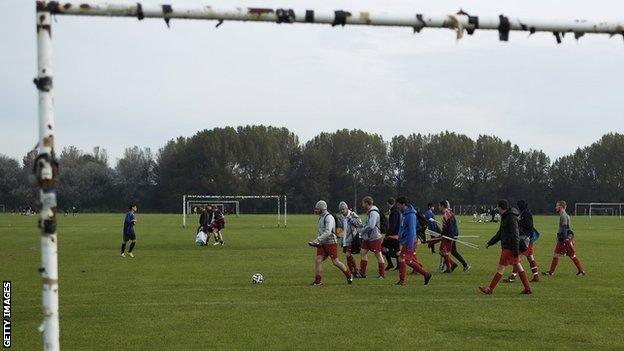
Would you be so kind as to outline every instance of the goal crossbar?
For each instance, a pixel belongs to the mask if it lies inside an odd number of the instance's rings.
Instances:
[[[536,32],[550,32],[554,34],[559,44],[564,33],[573,33],[577,39],[587,33],[618,34],[624,35],[624,22],[591,21],[582,19],[562,20],[542,20],[511,18],[501,14],[497,17],[491,17],[472,15],[462,10],[452,14],[436,15],[427,15],[420,13],[403,12],[399,13],[376,13],[368,11],[353,11],[341,9],[330,11],[321,11],[309,9],[246,7],[237,7],[229,9],[220,9],[209,6],[175,6],[168,4],[161,5],[136,3],[130,4],[86,2],[77,3],[49,1],[37,1],[37,10],[60,15],[120,17],[132,17],[142,20],[146,18],[162,18],[169,27],[171,19],[216,20],[220,26],[224,21],[245,21],[283,23],[303,23],[326,24],[333,26],[357,25],[366,26],[384,26],[407,27],[417,32],[424,28],[446,28],[456,31],[458,40],[466,33],[471,35],[478,29],[499,31],[499,40],[508,41],[509,31],[523,31],[532,34]]]

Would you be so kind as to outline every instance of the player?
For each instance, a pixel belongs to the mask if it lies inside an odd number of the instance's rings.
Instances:
[[[441,237],[440,240],[440,248],[439,246],[440,255],[444,258],[445,273],[451,273],[456,269],[458,265],[451,257],[451,253],[453,250],[453,245],[454,241],[450,239],[456,238],[458,234],[458,228],[455,216],[450,208],[450,203],[446,200],[439,201],[439,206],[443,214],[442,235],[447,238]]]
[[[578,270],[576,275],[580,277],[585,275],[585,271],[579,258],[577,257],[575,247],[574,233],[571,229],[571,221],[569,216],[566,211],[567,205],[565,201],[561,200],[556,203],[555,209],[560,215],[559,227],[557,235],[557,242],[549,271],[542,273],[545,275],[550,276],[554,275],[558,262],[560,256],[569,256]]]
[[[362,278],[366,278],[366,272],[368,260],[367,254],[370,250],[374,253],[378,261],[378,267],[379,279],[385,279],[385,263],[381,247],[382,240],[381,227],[381,214],[378,208],[374,204],[373,197],[367,196],[362,199],[362,206],[367,212],[367,219],[366,224],[360,231],[361,238],[362,240],[361,251],[360,274]]]
[[[204,205],[202,209],[199,219],[199,224],[203,232],[207,234],[207,243],[209,242],[211,237],[215,235],[213,226],[212,226],[214,218],[214,212],[211,205]],[[217,241],[215,236],[215,242]]]
[[[134,258],[133,250],[136,244],[135,225],[137,221],[135,214],[137,210],[137,206],[134,204],[129,205],[129,211],[125,215],[123,231],[123,241],[121,247],[121,257],[126,257],[125,251],[128,240],[130,244],[128,251],[128,255],[133,258]]]
[[[518,219],[519,213],[515,208],[511,208],[507,200],[498,200],[498,209],[502,215],[498,232],[487,242],[487,249],[500,241],[502,249],[497,270],[489,286],[480,286],[479,289],[483,294],[492,294],[498,283],[502,278],[506,266],[512,265],[519,275],[521,279],[524,289],[520,294],[532,294],[532,290],[526,273],[520,263],[519,256],[519,232]]]
[[[356,235],[358,235],[358,229],[362,227],[362,222],[357,213],[350,210],[346,202],[340,202],[338,207],[340,212],[339,217],[343,224],[343,232],[344,234],[341,243],[342,248],[347,260],[347,265],[352,275],[356,278],[360,276],[352,250],[353,249],[352,245]]]
[[[519,228],[520,238],[529,238],[529,244],[527,250],[521,253],[521,255],[527,257],[528,262],[532,273],[532,283],[539,282],[539,275],[538,266],[534,256],[535,254],[535,246],[534,239],[535,231],[532,213],[528,207],[528,204],[524,199],[517,202],[518,209],[521,211],[519,219]],[[517,273],[514,267],[513,273],[504,281],[509,282],[514,282],[517,276]]]
[[[333,215],[328,212],[326,202],[321,200],[316,203],[314,212],[319,215],[317,229],[318,227],[317,239],[307,244],[317,248],[315,262],[315,279],[311,285],[317,286],[322,284],[322,264],[324,260],[330,257],[334,266],[341,270],[345,276],[348,284],[352,284],[353,280],[353,276],[347,267],[338,259],[337,248],[336,223]]]
[[[424,277],[424,285],[428,285],[432,276],[422,265],[416,258],[417,238],[417,222],[416,211],[406,198],[402,196],[396,200],[398,208],[401,212],[399,235],[400,248],[399,261],[399,272],[400,280],[395,285],[407,285],[406,277],[408,265]]]
[[[211,226],[213,230],[215,238],[215,242],[212,246],[220,245],[224,245],[223,235],[221,231],[225,226],[225,219],[223,213],[216,207],[214,207],[213,217],[212,219]]]
[[[427,219],[428,223],[428,229],[439,234],[441,231],[437,222],[435,219],[434,204],[432,203],[428,203],[427,205],[427,209],[423,214],[426,219]],[[435,245],[436,241],[430,241],[428,244],[428,248],[430,249],[432,253],[435,253]],[[440,266],[441,264],[442,266],[442,260],[441,262]]]
[[[392,260],[394,257],[397,261],[397,270],[399,267],[399,260],[398,256],[399,252],[399,242],[398,237],[400,225],[401,215],[400,211],[396,203],[394,198],[389,198],[387,202],[390,207],[388,221],[388,230],[382,243],[382,250],[387,262],[386,271],[393,269],[394,267]]]

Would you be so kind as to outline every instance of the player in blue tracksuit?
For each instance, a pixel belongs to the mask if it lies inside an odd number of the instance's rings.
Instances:
[[[424,276],[424,284],[427,285],[432,276],[422,265],[417,259],[416,255],[417,241],[417,220],[416,211],[405,197],[399,197],[396,202],[401,213],[401,224],[399,230],[400,253],[399,258],[399,269],[400,279],[397,285],[406,285],[407,267],[408,265],[414,269],[417,272]]]
[[[136,210],[137,212],[137,205],[133,204],[129,206],[129,211],[125,215],[123,231],[123,239],[121,247],[121,257],[126,257],[125,252],[126,246],[128,241],[132,242],[129,247],[128,254],[130,257],[134,257],[133,250],[135,246],[136,242],[136,237],[134,228],[137,221],[135,215]]]

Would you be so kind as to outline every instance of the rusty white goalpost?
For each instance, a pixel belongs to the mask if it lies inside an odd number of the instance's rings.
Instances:
[[[38,154],[34,169],[40,191],[41,213],[40,223],[41,233],[41,274],[43,286],[43,311],[44,319],[40,329],[43,335],[44,350],[59,350],[58,266],[57,262],[56,199],[57,194],[56,185],[58,171],[54,143],[52,43],[51,15],[136,17],[139,21],[145,18],[162,18],[168,27],[172,19],[216,20],[217,27],[225,21],[243,21],[272,22],[280,24],[295,23],[328,24],[332,26],[358,25],[407,27],[418,33],[424,28],[447,28],[455,31],[458,40],[466,33],[471,35],[478,29],[498,31],[500,40],[508,41],[510,31],[522,31],[531,34],[538,32],[551,32],[559,44],[566,33],[572,33],[577,40],[586,33],[619,34],[624,35],[624,23],[593,22],[579,19],[567,21],[550,21],[512,18],[502,15],[495,17],[481,17],[461,11],[448,15],[430,16],[418,13],[380,14],[364,11],[353,12],[344,10],[322,11],[307,9],[239,7],[227,10],[216,9],[210,6],[192,7],[175,7],[171,5],[113,4],[90,2],[75,3],[52,1],[36,1],[38,72],[34,82],[38,90],[39,112],[39,133]]]

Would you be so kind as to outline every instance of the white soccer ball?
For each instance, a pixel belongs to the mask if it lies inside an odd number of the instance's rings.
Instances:
[[[259,273],[257,273],[252,276],[252,283],[255,284],[259,284],[263,283],[264,279],[263,275]]]

